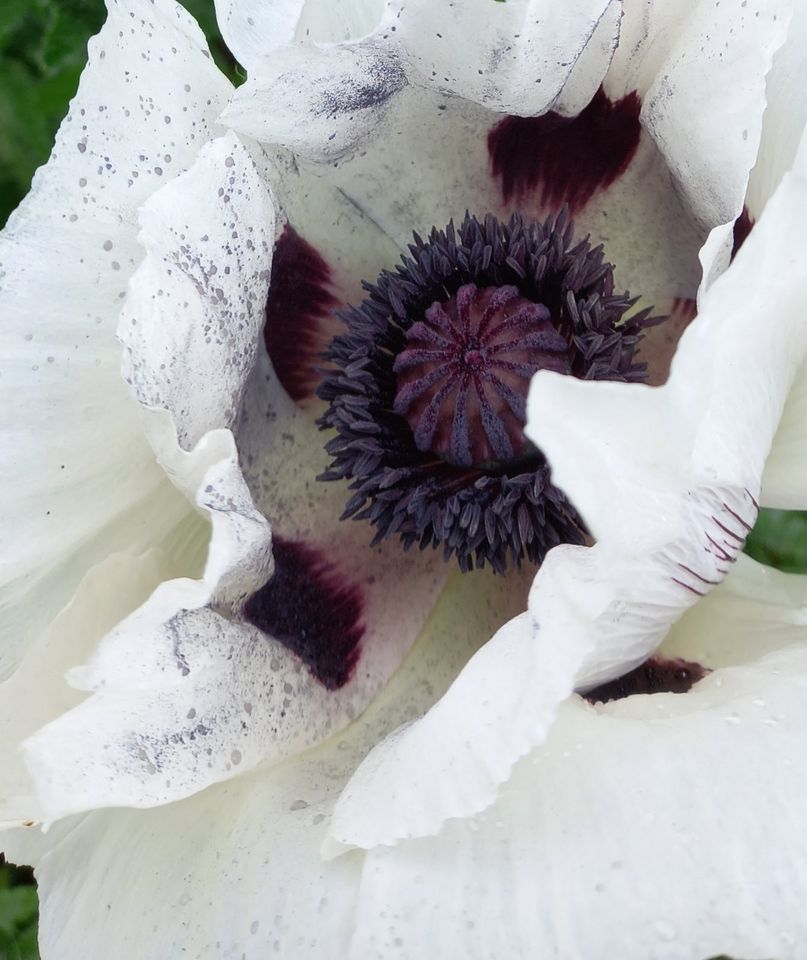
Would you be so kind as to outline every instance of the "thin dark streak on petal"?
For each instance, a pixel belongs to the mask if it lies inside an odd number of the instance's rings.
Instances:
[[[709,534],[706,534],[707,539],[712,546],[719,552],[714,555],[721,561],[734,563],[737,558],[726,552],[724,548],[719,545]],[[707,549],[706,547],[707,552],[714,552]]]
[[[713,585],[717,585],[722,581],[708,579],[695,571],[683,563],[677,563],[678,567],[682,569],[697,579],[706,584]]]
[[[672,577],[673,582],[677,584],[696,595],[702,597],[706,595],[705,593],[698,590],[694,587],[674,577]]]
[[[752,526],[745,521],[742,517],[726,504],[723,504],[725,510],[733,517],[737,520],[737,522],[749,532],[752,530]]]
[[[716,525],[725,533],[738,543],[738,544],[743,545],[745,541],[745,537],[738,534],[719,521],[716,517],[712,516],[711,518]],[[744,524],[750,532],[751,527]],[[731,546],[728,543],[727,546]]]
[[[751,501],[756,511],[758,512],[760,508],[760,505],[758,501],[750,491],[748,488],[744,488],[745,493]]]

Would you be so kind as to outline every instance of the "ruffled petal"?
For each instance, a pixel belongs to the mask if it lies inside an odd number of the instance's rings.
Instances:
[[[765,79],[774,55],[784,41],[793,4],[788,0],[751,0],[742,7],[696,0],[684,0],[663,4],[632,0],[624,4],[620,43],[605,84],[606,92],[618,96],[635,89],[643,98],[642,122],[663,154],[676,183],[700,224],[707,228],[734,221],[741,211],[750,172],[757,156],[765,104]]]
[[[170,1],[110,3],[109,20],[89,48],[89,62],[49,163],[37,173],[29,196],[12,216],[0,242],[0,279],[5,336],[3,377],[6,393],[2,446],[5,451],[3,605],[4,632],[0,662],[0,676],[14,664],[27,639],[49,622],[67,601],[86,570],[109,552],[126,548],[142,549],[186,509],[179,497],[166,505],[162,492],[149,499],[164,480],[142,435],[140,415],[119,375],[120,349],[114,331],[129,275],[139,259],[135,211],[157,187],[187,167],[210,134],[211,125],[229,95],[230,86],[210,61],[201,31],[181,7]]]
[[[493,8],[487,0],[467,0],[463,3],[437,4],[424,0],[397,4],[396,35],[407,72],[417,83],[445,95],[458,96],[496,112],[530,116],[540,114],[552,106],[563,91],[569,102],[594,92],[606,70],[615,46],[618,5],[608,0],[571,0],[561,9],[550,0],[510,0]]]
[[[84,696],[65,684],[64,675],[68,669],[84,662],[104,635],[148,598],[163,580],[180,575],[198,575],[204,556],[208,534],[207,525],[197,515],[191,515],[182,523],[168,533],[169,550],[152,550],[140,557],[116,554],[94,567],[83,580],[70,603],[28,649],[18,669],[0,688],[3,711],[0,717],[0,768],[3,772],[2,793],[0,797],[0,826],[41,820],[44,815],[34,795],[33,786],[19,750],[20,743],[47,723],[79,704]]]
[[[253,33],[246,42],[235,37],[236,48],[249,58],[254,69],[247,83],[237,93],[221,119],[235,129],[264,141],[283,145],[311,160],[333,162],[378,136],[395,97],[410,83],[442,96],[458,97],[493,111],[527,116],[545,112],[563,94],[562,106],[569,109],[590,99],[605,72],[616,42],[619,5],[612,0],[569,0],[561,16],[550,0],[512,0],[495,8],[486,0],[473,0],[462,4],[404,3],[388,2],[380,25],[360,42],[323,45],[310,42],[310,31],[305,30],[306,43],[275,50],[271,58],[255,58]],[[271,49],[289,32],[285,20],[293,5],[284,3],[259,17],[284,20],[266,46]],[[363,4],[356,22],[369,29],[373,18]],[[223,14],[225,34],[234,21],[231,8]],[[320,17],[315,12],[309,18],[316,24]]]
[[[278,50],[267,64],[239,89],[221,117],[221,121],[239,132],[262,141],[281,145],[308,159],[323,162],[336,161],[379,132],[393,102],[408,83],[396,52],[369,42],[325,47],[293,46]]]
[[[728,956],[800,958],[806,938],[803,867],[807,849],[803,732],[807,686],[807,657],[803,644],[754,664],[717,671],[685,695],[635,696],[595,708],[576,698],[563,705],[548,741],[519,764],[493,807],[475,820],[449,822],[439,836],[374,850],[366,858],[351,956],[558,956],[590,960]]]
[[[216,960],[226,955],[256,957],[272,954],[311,960],[348,956],[361,863],[357,854],[326,864],[319,855],[333,801],[357,761],[378,738],[415,713],[421,712],[445,690],[466,659],[517,606],[509,599],[505,579],[484,573],[455,577],[436,606],[416,648],[377,701],[345,733],[313,751],[272,767],[209,789],[181,803],[154,810],[110,810],[56,824],[43,836],[35,830],[6,832],[0,842],[9,858],[35,863],[41,900],[40,941],[43,960],[73,960],[112,952],[123,960],[183,954]]]
[[[364,589],[364,624],[359,668],[339,690],[327,690],[286,646],[239,619],[239,599],[272,571],[255,569],[260,558],[271,560],[265,545],[266,529],[242,495],[240,508],[234,493],[236,466],[231,462],[211,467],[202,480],[199,506],[213,512],[213,536],[204,584],[178,580],[163,585],[147,603],[103,641],[87,669],[71,672],[71,682],[96,694],[74,710],[54,722],[27,742],[27,756],[48,818],[93,807],[118,804],[149,806],[177,799],[269,760],[278,761],[339,731],[371,702],[407,651],[433,603],[428,594],[442,581],[407,569],[399,554],[352,556],[349,544],[326,554],[338,569],[350,570]],[[470,578],[485,616],[460,615],[454,629],[474,635],[490,617],[505,617],[524,607],[527,577],[497,581],[476,573]],[[408,580],[407,590],[390,589],[395,577]],[[413,603],[413,596],[423,599],[423,607]]]
[[[305,0],[277,0],[269,4],[261,0],[216,0],[215,5],[218,27],[229,49],[243,67],[251,71],[254,65],[270,55],[277,49],[293,41]]]
[[[784,573],[756,562],[744,554],[740,554],[729,576],[705,597],[687,611],[672,627],[660,649],[660,654],[701,664],[709,669],[753,663],[757,659],[793,644],[802,643],[807,639],[807,577],[798,574]]]
[[[47,820],[107,803],[141,805],[173,799],[199,788],[188,784],[195,776],[207,786],[232,769],[235,745],[229,743],[233,726],[249,720],[248,697],[238,686],[242,670],[249,676],[250,654],[256,645],[245,626],[229,620],[244,598],[270,575],[272,559],[268,524],[254,509],[239,472],[233,439],[222,432],[222,440],[201,445],[185,458],[190,473],[202,473],[196,505],[212,519],[213,531],[203,580],[184,579],[164,581],[139,609],[115,626],[94,651],[86,667],[74,667],[67,676],[72,687],[95,694],[51,722],[28,740],[24,750],[39,802]],[[252,678],[265,684],[269,672],[257,655],[264,672]],[[217,748],[215,758],[204,752],[212,744]]]
[[[506,625],[473,658],[438,704],[423,718],[408,725],[377,746],[357,770],[336,805],[326,852],[331,856],[350,846],[369,848],[415,837],[437,834],[448,820],[472,816],[492,804],[516,762],[544,739],[554,723],[558,706],[576,686],[593,687],[641,663],[663,639],[670,624],[691,596],[681,584],[655,574],[659,563],[627,553],[623,547],[602,543],[590,548],[561,545],[550,552],[537,574],[529,599],[529,610]]]
[[[296,41],[302,42],[333,43],[355,40],[372,32],[382,18],[385,8],[385,0],[274,0],[270,4],[259,0],[216,0],[216,12],[219,27],[227,45],[241,65],[251,73],[258,71],[270,61],[277,50]]]
[[[774,56],[773,65],[767,78],[766,93],[767,104],[763,118],[762,133],[756,163],[751,173],[746,200],[749,215],[752,221],[756,221],[784,175],[792,166],[807,123],[807,99],[802,94],[807,83],[807,11],[803,4],[795,3],[785,43]]]
[[[203,147],[193,168],[153,195],[140,211],[141,241],[148,255],[133,276],[118,330],[124,349],[123,372],[138,401],[145,407],[157,407],[171,412],[182,448],[191,448],[210,430],[230,427],[236,422],[247,377],[255,360],[264,317],[275,231],[275,205],[246,150],[232,133]]]

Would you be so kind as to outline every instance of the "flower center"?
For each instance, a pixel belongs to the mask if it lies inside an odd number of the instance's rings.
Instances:
[[[423,319],[414,323],[405,333],[406,346],[393,363],[398,387],[393,410],[404,416],[411,427],[416,447],[423,452],[430,451],[460,467],[508,463],[523,453],[528,444],[522,429],[526,421],[526,396],[531,376],[541,368],[568,373],[568,343],[554,328],[548,308],[522,297],[517,287],[509,285],[479,289],[471,282],[460,287],[454,296],[429,306]]]
[[[376,529],[374,543],[395,534],[405,546],[442,547],[446,558],[454,556],[463,570],[488,564],[501,573],[509,563],[540,562],[550,548],[561,542],[582,542],[587,532],[573,507],[551,483],[547,459],[525,438],[526,397],[531,377],[541,368],[588,379],[644,380],[646,367],[633,359],[649,310],[625,317],[636,299],[614,293],[613,269],[586,239],[573,245],[573,227],[565,213],[541,223],[514,216],[505,224],[489,213],[482,221],[468,214],[460,226],[432,231],[427,242],[417,236],[396,271],[384,271],[373,284],[365,283],[366,300],[338,315],[347,326],[325,352],[330,365],[317,392],[328,405],[319,425],[335,432],[325,445],[333,461],[320,480],[349,480],[352,492],[342,517],[369,521]]]

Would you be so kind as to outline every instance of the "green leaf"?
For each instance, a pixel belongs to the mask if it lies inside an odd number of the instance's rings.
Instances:
[[[0,960],[38,960],[37,929],[38,899],[35,886],[8,886],[8,871],[4,870],[2,874],[4,886],[0,891]]]
[[[758,519],[746,543],[745,552],[758,561],[787,572],[807,573],[807,512],[803,512],[761,509]]]
[[[0,891],[0,933],[13,934],[24,928],[28,927],[37,917],[37,892],[35,886],[11,886]]]
[[[0,932],[0,960],[40,960],[37,941],[37,928],[35,924],[17,934],[9,935]]]
[[[48,118],[43,115],[38,96],[38,88],[26,66],[13,60],[0,61],[0,127],[4,134],[0,141],[0,168],[4,177],[20,184],[29,181],[35,167],[46,159],[50,150],[52,135]]]
[[[4,0],[0,5],[0,49],[4,49],[7,40],[18,28],[23,18],[30,8],[29,0]]]
[[[43,76],[51,76],[70,68],[81,67],[87,60],[87,40],[100,29],[104,19],[103,8],[94,0],[59,0],[58,4],[49,1],[39,55],[40,67]]]

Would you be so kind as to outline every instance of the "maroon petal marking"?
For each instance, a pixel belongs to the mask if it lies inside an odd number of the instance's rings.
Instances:
[[[697,663],[678,658],[670,660],[656,655],[618,679],[602,684],[585,694],[585,698],[592,703],[604,703],[638,694],[671,693],[679,694],[688,692],[692,686],[709,673],[709,669]]]
[[[745,205],[740,215],[735,221],[733,228],[733,244],[731,258],[733,260],[750,233],[753,227],[755,222],[749,213],[748,209]]]
[[[554,112],[531,118],[511,116],[499,122],[487,135],[492,176],[500,179],[505,204],[514,198],[522,200],[540,188],[539,205],[544,210],[555,211],[567,203],[573,214],[583,208],[597,191],[605,189],[626,170],[638,147],[641,133],[639,119],[641,100],[635,91],[616,101],[611,101],[601,87],[586,108],[575,117],[566,117]]]
[[[353,674],[361,652],[361,641],[365,631],[362,621],[363,601],[360,587],[343,576],[337,567],[323,556],[320,551],[306,544],[273,536],[274,573],[267,583],[247,599],[243,611],[246,620],[284,645],[302,660],[316,678],[329,690],[335,690],[345,685]]]
[[[264,342],[275,372],[282,386],[293,400],[299,403],[313,397],[320,378],[316,371],[324,348],[334,334],[328,323],[333,309],[339,302],[332,290],[332,273],[328,264],[316,249],[296,232],[290,224],[286,224],[276,244],[273,257],[264,331]]]

